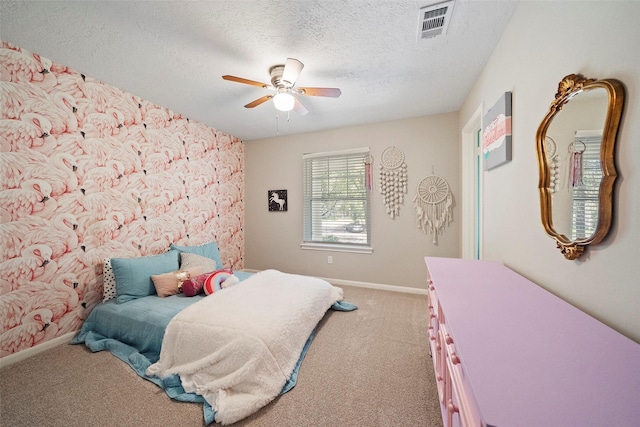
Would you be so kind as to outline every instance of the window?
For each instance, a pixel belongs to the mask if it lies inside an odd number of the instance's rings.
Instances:
[[[367,188],[366,181],[367,172],[364,160],[369,156],[369,148],[362,148],[333,152],[307,154],[303,156],[304,175],[303,179],[304,203],[303,214],[304,234],[302,247],[308,249],[340,250],[354,252],[371,252],[370,212],[369,205],[370,192]]]
[[[599,202],[599,190],[603,175],[600,158],[601,136],[581,136],[577,135],[574,144],[582,146],[580,174],[580,182],[574,185],[569,184],[571,189],[572,203],[571,240],[578,240],[590,237],[595,231],[597,226]]]

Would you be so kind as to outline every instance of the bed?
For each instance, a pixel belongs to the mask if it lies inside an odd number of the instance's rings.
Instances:
[[[203,403],[204,423],[231,424],[255,412],[278,396],[292,389],[296,385],[298,371],[315,334],[315,328],[328,309],[343,311],[355,310],[355,305],[342,301],[342,290],[321,279],[268,270],[253,274],[239,271],[232,273],[240,282],[209,295],[201,294],[190,297],[180,293],[160,298],[156,293],[143,295],[147,290],[132,298],[125,286],[121,286],[114,296],[94,308],[71,343],[84,344],[92,351],[108,351],[132,367],[139,376],[156,384],[174,400]],[[129,270],[125,269],[128,275],[116,272],[115,282],[136,281]],[[175,266],[163,259],[163,269],[170,270]]]

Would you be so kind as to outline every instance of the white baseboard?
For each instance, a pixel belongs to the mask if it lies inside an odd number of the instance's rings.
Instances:
[[[2,358],[0,358],[0,369],[26,359],[47,350],[62,344],[68,343],[75,335],[78,331],[74,331],[64,335],[29,348]]]
[[[331,278],[319,277],[336,286],[351,286],[375,289],[397,292],[427,295],[428,291],[426,288],[417,288],[400,286],[374,283]],[[255,273],[261,270],[245,269],[241,271]]]
[[[421,294],[428,295],[428,289],[408,287],[392,285],[372,283],[368,282],[352,281],[348,280],[327,278],[322,278],[325,280],[336,286],[342,286],[340,285],[359,287],[383,290],[396,292],[417,294]]]

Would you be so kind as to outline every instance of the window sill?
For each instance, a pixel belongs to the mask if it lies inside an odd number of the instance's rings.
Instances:
[[[369,246],[356,246],[340,244],[335,244],[313,243],[305,242],[300,245],[302,250],[311,250],[326,251],[341,252],[372,254],[373,248]]]

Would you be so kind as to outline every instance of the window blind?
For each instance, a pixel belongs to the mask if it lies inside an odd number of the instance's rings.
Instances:
[[[600,136],[591,136],[587,137],[576,137],[576,143],[584,143],[585,149],[582,155],[582,185],[572,188],[572,219],[571,240],[577,240],[587,238],[593,234],[597,226],[599,203],[599,193],[600,185],[603,175],[601,164],[600,152],[601,140]]]
[[[332,245],[370,246],[370,222],[369,195],[365,183],[365,160],[369,153],[368,147],[334,152],[307,154],[303,156],[303,164],[304,175],[303,180],[304,196],[303,221],[304,231],[303,242]]]

